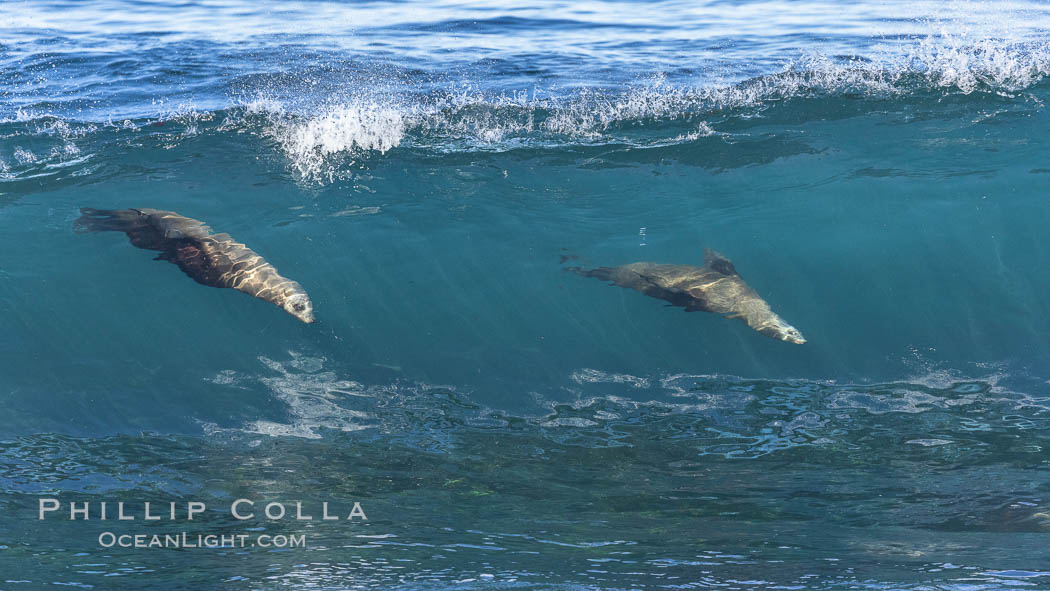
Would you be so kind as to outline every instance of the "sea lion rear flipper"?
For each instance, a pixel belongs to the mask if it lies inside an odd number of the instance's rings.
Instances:
[[[129,220],[133,210],[111,210],[88,208],[80,208],[81,217],[74,222],[74,231],[78,233],[110,231],[126,231],[130,226]]]
[[[739,275],[731,261],[723,255],[709,248],[705,248],[704,252],[705,262],[706,266],[725,275]]]
[[[599,267],[592,269],[585,269],[581,267],[572,266],[570,267],[564,267],[563,270],[575,273],[586,277],[597,278],[597,279],[611,281],[613,276],[613,269],[608,267]]]
[[[135,209],[113,210],[81,208],[82,216],[74,222],[74,231],[78,233],[116,231],[125,233],[132,245],[142,249],[155,250],[164,250],[165,237],[163,231],[150,222],[150,216],[141,211]]]

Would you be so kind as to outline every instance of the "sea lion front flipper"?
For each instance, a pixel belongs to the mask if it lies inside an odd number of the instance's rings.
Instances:
[[[213,257],[209,255],[208,250],[202,242],[188,238],[169,239],[164,251],[154,259],[175,264],[184,273],[198,283],[213,287],[228,287],[219,283],[218,278],[222,273],[216,268],[216,262]]]
[[[135,209],[111,210],[88,208],[81,208],[81,217],[74,222],[74,231],[79,233],[115,231],[125,233],[132,245],[143,249],[164,251],[166,239],[164,232],[151,223],[149,215]]]
[[[712,312],[713,310],[703,302],[698,300],[694,298],[690,298],[688,302],[684,304],[685,310],[687,312]]]
[[[709,248],[705,248],[704,252],[705,262],[706,266],[716,271],[725,275],[739,275],[731,261],[723,255]]]

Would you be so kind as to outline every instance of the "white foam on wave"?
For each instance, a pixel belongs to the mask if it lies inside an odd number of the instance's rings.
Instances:
[[[1006,375],[1001,367],[980,378],[970,378],[953,371],[928,370],[902,381],[865,384],[818,380],[745,379],[737,376],[681,374],[641,377],[584,368],[570,373],[571,386],[563,386],[553,400],[534,391],[533,396],[541,412],[516,417],[534,430],[529,432],[560,444],[593,447],[638,446],[634,435],[639,428],[645,441],[665,436],[681,445],[692,446],[698,455],[719,455],[729,458],[752,458],[803,446],[854,449],[856,436],[883,416],[895,414],[908,437],[891,444],[936,449],[971,438],[973,432],[1029,429],[1036,425],[1023,410],[1033,406],[1031,397],[998,385]],[[368,386],[326,368],[326,359],[293,352],[283,361],[260,357],[263,375],[223,371],[209,381],[229,387],[255,391],[260,385],[284,405],[286,418],[265,417],[231,430],[205,425],[209,433],[236,432],[267,436],[320,439],[333,432],[375,431],[427,450],[447,450],[458,445],[461,430],[504,430],[512,423],[510,414],[474,402],[455,387],[392,383]],[[932,429],[922,413],[940,415]],[[576,400],[564,401],[565,391],[574,395]]]
[[[996,92],[1012,93],[1026,89],[1050,74],[1050,43],[1018,43],[999,38],[988,38],[971,40],[943,30],[938,37],[923,40],[909,55],[901,70],[914,70],[923,76],[929,83],[942,88],[953,88],[968,94],[983,88]]]
[[[328,182],[348,174],[348,168],[357,161],[404,145],[444,151],[506,150],[521,146],[572,143],[622,143],[643,147],[700,141],[721,134],[710,116],[730,114],[745,116],[791,98],[854,95],[886,98],[928,91],[968,94],[983,92],[1015,96],[1050,75],[1050,42],[1014,41],[1001,37],[976,37],[946,27],[940,34],[887,44],[867,58],[832,58],[820,55],[797,57],[776,73],[729,83],[705,82],[695,85],[673,84],[661,73],[619,90],[582,89],[574,92],[490,93],[465,87],[418,96],[408,92],[334,98],[303,108],[291,108],[280,99],[262,95],[240,104],[249,115],[264,115],[266,134],[275,140],[298,176],[311,181]],[[640,135],[635,129],[641,124],[681,121],[693,129],[683,133],[682,125],[672,125],[668,134],[652,128]]]
[[[625,397],[632,382],[606,378],[613,375],[596,370],[578,370],[569,377],[584,388],[572,390],[579,398],[571,404],[537,397],[538,403],[551,409],[538,423],[541,427],[584,430],[550,436],[566,441],[578,441],[590,445],[630,445],[618,434],[620,424],[637,422],[636,414],[644,414],[650,421],[678,415],[688,437],[699,443],[701,455],[711,454],[737,458],[752,458],[800,446],[849,445],[853,425],[870,420],[858,416],[897,414],[914,416],[929,412],[949,412],[959,417],[951,428],[960,433],[978,430],[1029,428],[1030,423],[1015,417],[991,422],[967,418],[971,414],[981,417],[980,409],[995,408],[1020,412],[1026,407],[1041,406],[1031,396],[1005,388],[999,383],[1008,375],[1001,366],[978,366],[991,372],[975,379],[953,371],[933,368],[924,363],[917,374],[900,381],[881,383],[842,383],[832,380],[783,380],[747,379],[736,376],[699,374],[676,374],[642,379],[651,383],[654,397],[672,396],[675,402],[656,400],[640,401]],[[903,443],[934,448],[955,441],[932,435],[908,440]]]
[[[7,150],[0,149],[0,153],[8,158],[0,158],[0,181],[26,180],[53,177],[90,159],[92,155],[83,153],[78,142],[98,130],[98,126],[91,123],[69,121],[49,113],[21,109],[12,117],[0,122],[14,125],[18,131],[11,133],[0,133],[0,140],[14,140]]]
[[[353,408],[347,402],[348,398],[359,397],[371,397],[372,393],[360,383],[340,378],[333,372],[323,370],[324,359],[309,357],[293,352],[291,361],[282,363],[262,356],[258,360],[276,375],[257,377],[242,376],[230,371],[223,371],[209,381],[217,384],[242,387],[245,382],[260,382],[277,398],[287,405],[290,421],[285,423],[267,420],[254,421],[245,426],[242,431],[271,436],[287,436],[312,439],[322,438],[321,430],[357,431],[375,426],[376,422],[372,413]]]
[[[20,164],[31,164],[36,162],[38,158],[33,152],[20,146],[17,146],[14,151],[13,156],[16,162]]]
[[[588,368],[583,368],[572,372],[571,379],[578,384],[591,383],[618,383],[627,384],[635,388],[650,388],[650,380],[627,374],[621,374],[609,373],[594,369]]]
[[[366,385],[325,368],[327,359],[290,351],[288,360],[280,361],[261,356],[257,359],[268,371],[263,375],[245,374],[225,369],[208,380],[214,384],[247,390],[257,389],[260,385],[285,405],[287,420],[264,419],[251,421],[233,431],[277,437],[321,439],[327,431],[355,432],[372,429],[390,433],[400,433],[420,428],[419,420],[426,423],[422,433],[416,433],[417,439],[430,441],[428,434],[433,425],[441,424],[447,413],[445,404],[455,404],[456,393],[452,388],[420,383],[404,385],[395,383]],[[479,427],[503,426],[503,422],[494,421],[484,411],[463,417],[464,423]],[[212,432],[232,431],[209,427]],[[467,404],[468,410],[476,407]]]
[[[407,117],[401,110],[374,102],[337,104],[328,106],[316,115],[301,117],[287,115],[281,106],[269,101],[255,106],[256,109],[267,109],[271,116],[270,136],[279,144],[295,170],[305,179],[332,181],[340,175],[340,165],[360,154],[374,152],[382,154],[399,144],[406,133]]]
[[[951,440],[932,438],[926,438],[922,439],[915,439],[906,441],[905,444],[910,445],[916,445],[924,447],[935,447],[943,445],[947,445],[955,443],[955,442]]]

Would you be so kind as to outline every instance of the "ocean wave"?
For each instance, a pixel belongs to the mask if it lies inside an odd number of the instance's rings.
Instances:
[[[860,97],[878,101],[982,94],[1013,99],[1041,83],[1050,72],[1050,42],[1009,42],[999,38],[972,39],[944,32],[918,40],[905,52],[885,50],[878,58],[811,56],[793,60],[779,72],[733,83],[692,86],[671,83],[663,73],[622,89],[582,89],[568,92],[546,91],[490,93],[468,89],[437,90],[419,95],[407,93],[333,99],[298,110],[271,96],[261,95],[245,104],[246,111],[264,116],[268,136],[274,138],[294,170],[304,179],[323,182],[339,177],[351,162],[400,147],[444,151],[500,151],[525,147],[595,144],[620,144],[630,148],[665,146],[733,135],[718,126],[728,121],[768,116],[769,111],[791,100]]]
[[[568,96],[542,97],[513,94],[453,93],[431,96],[417,104],[399,106],[400,100],[337,103],[312,114],[294,114],[278,104],[274,111],[265,111],[267,135],[275,139],[293,171],[302,179],[325,183],[349,175],[349,166],[365,158],[380,156],[398,147],[439,152],[500,151],[580,145],[618,145],[632,150],[690,143],[708,139],[734,139],[734,132],[719,128],[725,123],[772,116],[777,107],[798,99],[834,100],[854,96],[883,101],[888,100],[983,93],[1009,98],[1040,83],[1050,70],[1050,60],[1042,56],[1026,65],[1004,59],[1000,68],[960,68],[941,52],[931,58],[945,62],[940,68],[923,61],[925,68],[875,69],[858,62],[839,64],[822,58],[800,62],[784,72],[725,86],[702,88],[675,86],[660,77],[647,84],[620,91],[581,90]],[[1000,64],[1001,52],[980,53],[989,65]],[[813,118],[822,110],[814,108]]]
[[[747,136],[746,127],[757,121],[775,121],[779,109],[788,109],[799,100],[819,102],[808,107],[815,119],[843,108],[836,101],[860,98],[878,102],[934,109],[941,100],[1007,100],[1042,108],[1040,85],[1050,72],[1050,42],[1009,42],[996,38],[970,40],[945,34],[917,40],[908,52],[886,52],[878,58],[814,56],[798,58],[778,72],[728,84],[685,85],[670,82],[662,73],[623,88],[560,90],[494,93],[467,88],[438,89],[404,88],[399,92],[363,92],[357,83],[322,99],[288,99],[288,89],[265,88],[246,99],[242,95],[220,110],[198,110],[190,102],[168,107],[148,119],[97,122],[68,120],[50,113],[23,109],[0,122],[0,177],[8,181],[42,173],[44,165],[71,160],[120,130],[156,137],[166,149],[202,133],[248,133],[266,138],[284,158],[290,171],[305,182],[327,183],[350,176],[354,167],[399,148],[433,152],[490,151],[582,145],[618,145],[632,150],[708,141],[733,141]]]
[[[863,384],[828,381],[747,379],[733,376],[680,374],[642,377],[582,368],[568,376],[571,401],[533,394],[536,412],[511,414],[473,401],[470,393],[461,388],[418,383],[364,384],[326,368],[326,360],[290,352],[288,360],[259,359],[266,372],[255,375],[224,371],[210,380],[214,383],[251,391],[262,387],[287,406],[287,421],[256,421],[236,429],[211,429],[216,433],[323,439],[327,437],[378,434],[430,452],[451,452],[461,436],[478,431],[506,431],[555,445],[595,448],[632,447],[663,439],[693,450],[698,456],[715,455],[730,459],[744,459],[808,449],[825,454],[860,453],[878,439],[880,448],[897,447],[904,453],[954,453],[957,445],[994,454],[1002,434],[1030,428],[1044,409],[1029,395],[1015,392],[1001,384],[1006,374],[998,371],[975,379],[938,369],[898,382]]]

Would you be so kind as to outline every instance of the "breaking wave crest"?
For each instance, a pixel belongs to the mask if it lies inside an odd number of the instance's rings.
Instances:
[[[671,84],[662,74],[622,91],[584,89],[564,95],[545,96],[542,92],[492,94],[451,91],[435,93],[412,103],[396,96],[324,105],[318,113],[291,115],[281,104],[265,98],[250,103],[250,111],[269,113],[271,130],[295,171],[310,180],[332,180],[346,160],[369,153],[383,153],[401,145],[442,150],[504,150],[525,146],[594,143],[619,143],[637,147],[685,142],[719,134],[708,119],[749,118],[786,100],[856,96],[885,100],[932,93],[954,95],[986,94],[1013,97],[1040,83],[1050,72],[1050,43],[1005,43],[997,38],[964,45],[945,35],[920,41],[909,54],[888,61],[857,58],[837,59],[821,56],[798,59],[778,73],[729,84],[686,86]]]
[[[339,104],[328,108],[316,116],[300,117],[290,115],[277,104],[275,109],[266,111],[269,118],[266,133],[277,142],[288,157],[292,168],[303,178],[317,180],[332,180],[347,159],[351,159],[357,154],[373,152],[381,154],[400,144],[405,134],[409,121],[400,110],[374,102],[361,104]],[[264,102],[249,105],[249,111],[259,112],[260,104],[274,106]]]
[[[0,122],[0,182],[62,173],[61,169],[81,162],[101,147],[91,144],[118,138],[117,132],[137,131],[140,136],[155,137],[165,149],[205,132],[246,132],[267,138],[282,154],[290,171],[305,181],[323,183],[347,177],[355,164],[399,147],[432,151],[497,151],[528,147],[617,144],[630,148],[664,146],[732,135],[732,123],[773,116],[779,106],[798,100],[836,101],[859,98],[919,105],[932,96],[1027,102],[1041,109],[1038,87],[1050,72],[1050,42],[1011,43],[991,38],[968,42],[944,34],[918,41],[910,51],[874,60],[857,57],[835,58],[824,56],[798,58],[779,72],[732,83],[691,86],[670,82],[662,74],[623,89],[592,89],[494,93],[456,88],[421,92],[414,88],[362,94],[358,84],[348,81],[345,96],[337,92],[320,100],[287,99],[293,88],[260,90],[250,99],[237,98],[228,109],[200,112],[184,105],[149,119],[118,122],[76,122],[45,113],[22,111]],[[834,108],[831,103],[813,107],[813,117]]]

